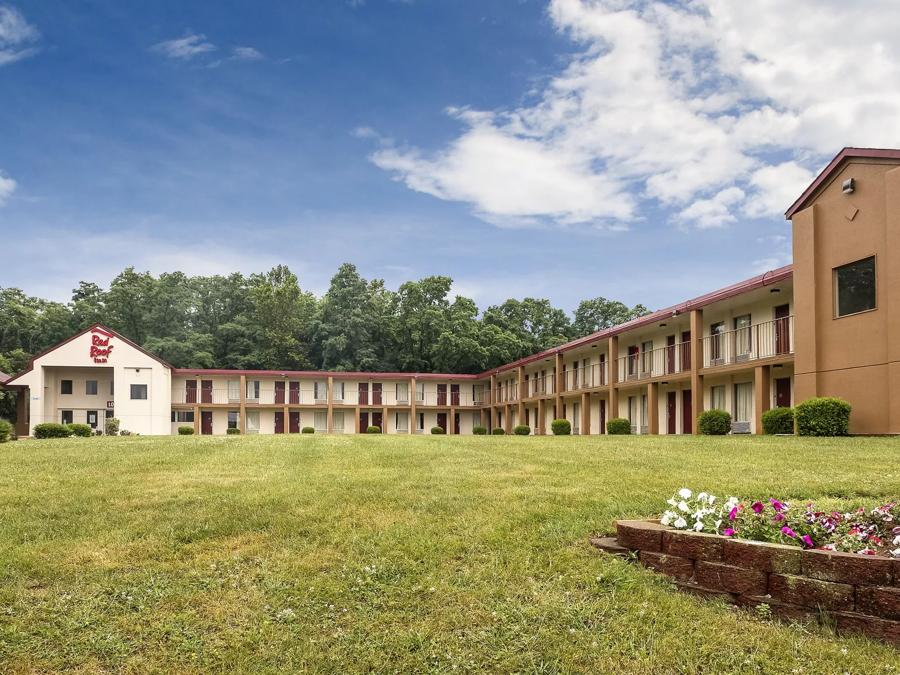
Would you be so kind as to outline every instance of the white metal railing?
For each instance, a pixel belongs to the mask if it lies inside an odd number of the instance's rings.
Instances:
[[[794,350],[793,337],[793,315],[703,337],[703,367],[707,368],[791,354]]]
[[[618,358],[617,382],[621,383],[681,373],[690,370],[690,342],[681,342],[645,351],[640,351]]]
[[[537,374],[529,376],[527,383],[527,396],[530,397],[554,394],[556,386],[555,375],[551,374],[546,374],[543,376]]]
[[[608,384],[608,363],[601,363],[569,369],[564,372],[564,391],[573,391],[600,386],[604,386]]]
[[[512,402],[518,400],[518,386],[514,380],[503,385],[497,385],[495,388],[494,402],[498,403]]]

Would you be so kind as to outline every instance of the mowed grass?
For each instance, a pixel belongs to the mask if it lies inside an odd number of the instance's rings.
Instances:
[[[684,486],[720,494],[770,494],[789,499],[811,497],[833,506],[851,507],[900,494],[900,441],[889,439],[510,437],[299,436],[204,438],[112,438],[17,442],[0,446],[0,672],[173,672],[422,671],[871,673],[900,671],[900,651],[859,637],[836,637],[824,627],[782,624],[677,592],[665,579],[592,549],[587,540],[592,533],[611,532],[614,518],[656,515],[671,492]]]

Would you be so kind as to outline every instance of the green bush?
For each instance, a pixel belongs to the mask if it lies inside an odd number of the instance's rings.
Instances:
[[[497,427],[492,430],[491,434],[494,435],[505,435],[505,432],[506,433],[504,429],[500,427]]]
[[[483,426],[474,426],[472,432],[475,435],[486,435],[487,433],[487,429]]]
[[[93,436],[93,429],[89,425],[85,424],[74,423],[67,425],[70,432],[70,435],[84,438]]]
[[[178,435],[194,435],[194,428],[191,426],[178,426]]]
[[[553,435],[571,435],[571,423],[565,419],[556,419],[551,422],[551,428]]]
[[[607,421],[607,435],[631,435],[631,424],[629,420],[624,418],[613,418]]]
[[[226,432],[227,435],[240,435],[242,431],[238,428],[228,428]]]
[[[5,420],[0,420],[0,443],[5,443],[12,439],[14,430],[13,425],[9,422]]]
[[[315,431],[314,427],[311,427],[307,426],[302,428],[301,433],[306,434],[313,434],[316,432]]]
[[[431,428],[431,434],[436,435],[442,435],[446,433],[444,429],[439,426],[435,426]]]
[[[68,426],[60,423],[50,422],[35,424],[34,431],[34,437],[38,439],[59,438],[66,438],[70,436],[71,432]]]
[[[116,418],[107,418],[105,423],[105,427],[106,435],[110,436],[114,436],[118,434],[120,426],[120,421]]]
[[[381,434],[382,432],[381,427],[380,427],[376,425],[371,425],[367,427],[366,433],[371,434]]]
[[[778,407],[767,411],[762,416],[763,433],[767,434],[794,434],[794,412],[792,408],[786,407]]]
[[[706,435],[725,435],[729,433],[731,429],[731,415],[727,412],[722,410],[715,409],[704,411],[700,416],[698,422],[698,428],[701,434]]]
[[[797,432],[801,436],[846,436],[849,432],[849,422],[851,410],[851,405],[845,400],[832,397],[822,397],[809,399],[797,405],[794,410]]]
[[[518,425],[513,429],[513,433],[516,435],[526,436],[530,434],[531,430],[529,426],[525,425]]]

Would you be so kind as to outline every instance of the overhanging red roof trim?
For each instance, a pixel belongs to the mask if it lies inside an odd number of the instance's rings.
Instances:
[[[4,384],[11,379],[11,376],[5,373],[1,372],[0,373],[0,384]]]
[[[235,375],[299,377],[319,377],[323,378],[332,377],[336,379],[401,379],[406,380],[413,377],[423,380],[469,380],[482,379],[480,375],[470,374],[411,373],[407,372],[361,372],[339,371],[301,371],[279,370],[241,370],[219,369],[186,369],[173,369],[173,376]]]
[[[900,160],[900,150],[894,149],[860,148],[845,147],[838,153],[792,205],[788,209],[785,214],[785,219],[791,219],[795,213],[805,207],[810,198],[820,189],[845,162],[855,158],[864,159],[893,159]]]

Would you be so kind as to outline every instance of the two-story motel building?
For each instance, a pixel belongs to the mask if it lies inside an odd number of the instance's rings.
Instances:
[[[245,433],[299,433],[308,426],[320,433],[359,433],[372,424],[391,434],[427,433],[437,425],[450,434],[470,434],[474,426],[511,430],[516,425],[527,424],[535,434],[546,434],[554,417],[566,417],[576,434],[602,434],[610,417],[626,417],[637,434],[696,434],[698,414],[707,409],[724,409],[732,414],[734,433],[760,433],[762,413],[774,406],[788,406],[817,395],[841,396],[853,404],[852,433],[900,433],[900,150],[847,149],[840,153],[786,212],[793,225],[793,264],[480,374],[380,373],[177,369],[108,328],[96,325],[34,357],[26,370],[0,383],[18,395],[17,433],[25,437],[40,421],[81,422],[102,429],[104,417],[119,417],[123,429],[143,434],[171,434],[187,424],[199,434],[225,434],[230,427]]]

